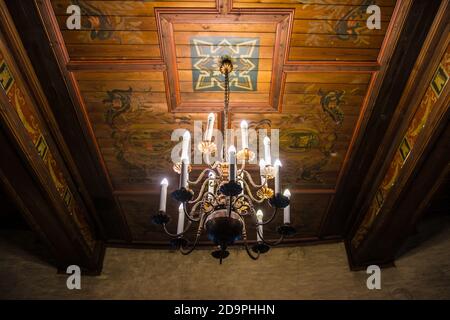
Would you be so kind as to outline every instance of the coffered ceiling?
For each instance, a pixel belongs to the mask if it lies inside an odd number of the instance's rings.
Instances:
[[[67,69],[73,80],[68,86],[79,100],[80,119],[90,130],[89,137],[94,143],[103,165],[103,173],[109,180],[134,242],[167,243],[166,236],[150,223],[150,215],[156,210],[159,180],[172,171],[171,150],[177,142],[171,140],[172,130],[179,128],[193,129],[194,120],[205,120],[208,112],[220,112],[223,98],[220,75],[216,74],[218,57],[230,54],[235,65],[235,71],[231,76],[231,114],[229,126],[236,129],[242,119],[246,119],[251,127],[257,129],[280,129],[280,156],[283,161],[283,183],[293,191],[292,204],[293,221],[299,232],[294,241],[332,237],[322,226],[334,212],[330,209],[343,175],[347,174],[348,162],[357,143],[370,115],[370,101],[377,93],[377,75],[393,50],[386,49],[389,43],[394,44],[399,31],[394,27],[400,11],[394,0],[323,0],[157,1],[98,1],[52,0],[40,6],[46,9],[49,32],[61,50],[60,61]],[[81,6],[82,30],[67,30],[67,7],[72,4]],[[381,29],[368,30],[366,9],[371,3],[381,7]],[[170,186],[177,186],[177,175],[169,174]],[[170,214],[177,214],[173,204]]]

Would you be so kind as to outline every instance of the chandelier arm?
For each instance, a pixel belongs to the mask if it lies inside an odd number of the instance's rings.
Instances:
[[[211,166],[210,159],[210,153],[206,153],[205,156],[205,161],[208,166]]]
[[[190,213],[188,212],[187,207],[187,203],[185,202],[183,202],[183,208],[185,216],[187,217],[190,222],[199,222],[200,220],[200,218],[195,218],[193,217],[193,213],[197,207],[199,203],[195,203],[191,209]]]
[[[264,222],[264,221],[260,223],[258,222],[257,221],[256,226],[266,225],[272,222],[276,216],[278,211],[278,208],[275,208],[274,212],[270,218],[270,219]]]
[[[255,255],[254,256],[250,249],[248,245],[247,238],[247,236],[245,224],[244,220],[241,217],[241,220],[243,224],[243,228],[242,235],[244,243],[244,246],[249,257],[254,260],[258,260],[260,256],[260,252],[259,252]]]
[[[173,237],[175,238],[183,236],[190,228],[190,227],[192,224],[191,220],[190,222],[189,220],[188,223],[184,230],[181,232],[182,233],[176,234],[169,232],[166,225],[168,224],[164,223],[163,226],[165,233],[171,237]]]
[[[251,191],[251,189],[249,187],[248,183],[244,180],[243,179],[244,183],[244,186],[250,198],[254,201],[259,204],[264,202],[265,199],[263,198],[264,199],[259,199],[255,198]]]
[[[274,241],[271,241],[265,240],[258,227],[257,229],[256,227],[257,231],[257,232],[260,238],[263,243],[269,246],[276,246],[280,244],[284,239],[284,235],[281,235],[279,239]]]
[[[237,174],[239,175],[245,171],[246,161],[244,160],[242,160],[242,164],[240,169],[238,170]]]
[[[252,186],[252,187],[256,188],[260,188],[264,186],[266,183],[265,181],[261,184],[260,185],[256,184],[248,171],[244,170],[243,171],[244,175],[246,176],[249,182]]]
[[[203,183],[196,199],[188,201],[190,202],[188,203],[197,203],[204,195],[204,191],[208,182],[210,181],[209,177],[208,179],[206,179]]]
[[[188,180],[188,183],[192,185],[197,185],[203,178],[206,173],[206,172],[210,171],[214,173],[215,173],[214,169],[212,168],[207,168],[203,170],[195,181],[192,181]]]
[[[201,218],[197,232],[196,238],[195,239],[193,245],[188,249],[182,246],[180,248],[180,252],[184,255],[188,255],[195,250],[195,249],[198,244],[201,234],[203,230],[203,225],[206,218],[209,214],[208,213],[204,213]]]

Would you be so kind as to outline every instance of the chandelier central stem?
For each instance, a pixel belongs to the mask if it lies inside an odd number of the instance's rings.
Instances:
[[[224,75],[224,103],[223,116],[224,144],[222,150],[224,160],[227,153],[226,151],[228,146],[228,137],[227,130],[229,126],[229,98],[230,96],[229,77],[230,72],[233,70],[233,65],[230,59],[224,58],[222,61],[220,68],[221,73]]]

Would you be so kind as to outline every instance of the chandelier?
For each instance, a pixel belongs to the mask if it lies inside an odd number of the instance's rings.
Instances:
[[[270,139],[266,136],[264,140],[264,159],[260,159],[259,166],[260,179],[257,184],[246,168],[246,164],[254,159],[255,155],[248,147],[248,125],[246,121],[241,121],[242,150],[236,153],[236,149],[232,144],[225,153],[227,145],[227,136],[223,131],[224,142],[220,149],[222,161],[209,162],[210,156],[216,153],[218,148],[212,139],[215,117],[211,112],[208,117],[205,133],[202,141],[198,146],[207,162],[206,167],[194,181],[189,180],[189,174],[191,167],[189,163],[190,135],[187,130],[183,137],[181,162],[174,165],[174,171],[180,175],[178,189],[171,193],[171,197],[180,203],[179,207],[177,233],[172,233],[166,228],[171,218],[166,213],[166,207],[168,183],[167,179],[163,179],[161,186],[159,209],[158,213],[153,216],[152,221],[157,224],[162,226],[164,230],[172,239],[171,244],[185,255],[190,254],[198,244],[201,236],[205,232],[217,249],[211,253],[213,257],[219,259],[220,263],[229,255],[227,248],[237,242],[242,243],[251,259],[257,260],[263,254],[269,251],[270,247],[281,243],[285,237],[295,234],[295,230],[290,223],[290,194],[288,189],[281,193],[280,182],[281,163],[278,159],[272,163],[270,145]],[[228,121],[228,111],[230,91],[229,86],[229,75],[234,68],[230,58],[222,57],[219,71],[224,75],[224,104],[223,117],[224,129]],[[282,209],[284,214],[283,223],[277,229],[280,238],[274,241],[264,240],[263,231],[264,226],[270,224]],[[251,222],[256,228],[256,243],[250,247],[248,242],[246,225]],[[193,241],[186,240],[186,235],[192,225],[197,225],[197,232]],[[273,211],[269,218],[265,220],[261,207],[265,205]],[[199,193],[194,195],[193,187],[199,187]]]

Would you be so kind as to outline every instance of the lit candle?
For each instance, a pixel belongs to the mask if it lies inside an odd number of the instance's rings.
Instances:
[[[263,144],[264,142],[264,152],[265,156],[264,158],[266,165],[271,165],[271,157],[270,142],[270,138],[266,136],[264,139]]]
[[[229,180],[231,181],[235,181],[236,179],[236,150],[234,146],[232,145],[231,145],[228,150],[229,166]]]
[[[213,130],[214,126],[215,116],[213,113],[210,113],[208,116],[207,124],[204,139],[206,141],[211,141],[212,137]]]
[[[179,234],[183,232],[184,230],[184,221],[185,217],[183,203],[181,203],[179,207],[179,215],[178,220],[177,233]]]
[[[281,193],[280,192],[280,170],[281,164],[280,160],[277,159],[274,164],[275,170],[275,194]]]
[[[262,242],[263,230],[263,225],[258,225],[257,228],[257,242]],[[258,224],[263,222],[263,214],[262,210],[259,209],[256,214]]]
[[[210,172],[209,175],[209,179],[210,179],[208,183],[208,192],[214,194],[215,192],[215,179],[214,181],[215,177],[215,174],[212,172]]]
[[[242,149],[244,149],[248,148],[248,123],[244,120],[243,120],[240,125],[241,127],[242,145]]]
[[[191,137],[190,133],[186,129],[186,131],[183,135],[182,150],[181,159],[187,159],[189,164],[190,155]]]
[[[243,196],[244,194],[244,182],[241,178],[238,183],[239,183],[242,189],[242,190],[239,195],[239,196]]]
[[[265,169],[266,165],[264,159],[260,159],[259,163],[260,171],[261,180],[261,184],[264,184],[265,180]]]
[[[165,177],[161,182],[160,198],[159,211],[165,212],[166,210],[167,191],[168,185],[168,181]]]
[[[290,224],[290,203],[288,206],[284,208],[284,224]],[[286,189],[283,194],[285,196],[290,199],[291,195],[290,191],[287,189]]]
[[[180,183],[179,187],[180,189],[184,187],[185,188],[187,188],[188,174],[188,161],[185,157],[184,159],[183,157],[181,165],[180,179]]]

